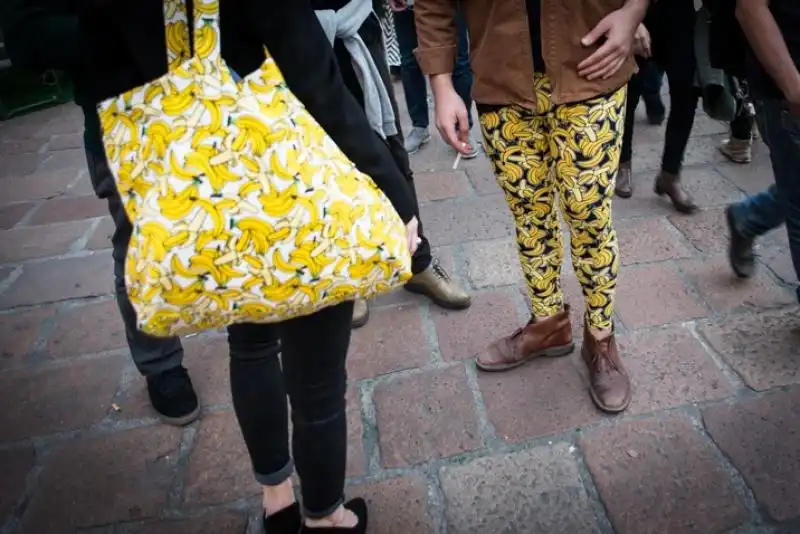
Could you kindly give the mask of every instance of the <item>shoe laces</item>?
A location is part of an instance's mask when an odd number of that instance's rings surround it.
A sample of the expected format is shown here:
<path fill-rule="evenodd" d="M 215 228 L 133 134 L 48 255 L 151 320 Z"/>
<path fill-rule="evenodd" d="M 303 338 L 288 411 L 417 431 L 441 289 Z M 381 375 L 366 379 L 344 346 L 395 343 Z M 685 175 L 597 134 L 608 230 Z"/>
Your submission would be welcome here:
<path fill-rule="evenodd" d="M 620 369 L 616 362 L 610 357 L 610 352 L 611 336 L 602 340 L 594 340 L 595 346 L 592 356 L 592 366 L 596 368 L 604 367 L 606 370 L 620 372 Z"/>
<path fill-rule="evenodd" d="M 434 259 L 431 265 L 431 268 L 435 275 L 441 279 L 447 282 L 451 282 L 451 277 L 440 264 L 438 259 Z"/>

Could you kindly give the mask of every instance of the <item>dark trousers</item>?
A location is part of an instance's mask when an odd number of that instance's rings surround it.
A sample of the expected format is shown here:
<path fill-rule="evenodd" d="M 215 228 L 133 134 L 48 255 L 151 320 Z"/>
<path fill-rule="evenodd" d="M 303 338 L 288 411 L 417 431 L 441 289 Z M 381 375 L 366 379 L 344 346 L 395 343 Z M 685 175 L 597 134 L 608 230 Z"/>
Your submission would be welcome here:
<path fill-rule="evenodd" d="M 655 96 L 659 96 L 663 82 L 664 72 L 660 65 L 654 62 L 647 62 L 642 65 L 640 73 L 641 89 L 641 96 L 645 98 Z"/>
<path fill-rule="evenodd" d="M 419 220 L 419 210 L 414 183 L 414 177 L 411 167 L 408 154 L 405 149 L 403 136 L 400 124 L 399 113 L 386 58 L 380 21 L 373 14 L 364 23 L 359 31 L 360 36 L 368 48 L 379 71 L 390 98 L 396 119 L 397 135 L 387 137 L 385 141 L 389 148 L 395 162 L 406 178 L 416 206 L 416 212 Z M 341 73 L 347 87 L 359 102 L 364 102 L 363 91 L 352 64 L 349 53 L 341 41 L 337 40 L 334 44 L 334 48 Z M 422 240 L 412 259 L 412 272 L 416 274 L 426 270 L 432 262 L 432 256 L 430 244 L 424 234 L 422 221 L 419 221 L 419 234 Z"/>
<path fill-rule="evenodd" d="M 748 141 L 752 139 L 753 129 L 755 118 L 744 108 L 731 123 L 731 137 L 738 140 Z"/>
<path fill-rule="evenodd" d="M 731 208 L 734 220 L 738 230 L 747 238 L 757 238 L 785 224 L 789 240 L 789 249 L 798 282 L 800 279 L 800 118 L 789 113 L 785 102 L 775 99 L 764 99 L 755 101 L 757 123 L 765 143 L 769 148 L 775 183 L 766 190 L 735 204 Z M 800 302 L 800 286 L 796 292 Z"/>
<path fill-rule="evenodd" d="M 626 163 L 631 161 L 635 118 L 635 111 L 642 93 L 642 73 L 645 62 L 652 61 L 665 72 L 669 83 L 670 99 L 670 108 L 667 122 L 662 160 L 662 171 L 675 174 L 680 172 L 685 152 L 694 122 L 699 94 L 695 86 L 696 61 L 694 51 L 694 35 L 695 13 L 693 0 L 674 0 L 655 4 L 648 13 L 644 22 L 651 34 L 653 57 L 647 60 L 638 59 L 641 71 L 633 76 L 628 87 L 628 100 L 621 158 L 621 162 Z"/>
<path fill-rule="evenodd" d="M 116 299 L 124 325 L 127 341 L 134 363 L 141 374 L 145 376 L 155 375 L 181 365 L 183 357 L 183 349 L 179 338 L 159 338 L 148 336 L 137 329 L 136 314 L 127 295 L 124 278 L 126 253 L 132 230 L 132 226 L 126 215 L 101 147 L 89 147 L 88 138 L 86 156 L 91 181 L 96 194 L 100 198 L 108 202 L 109 211 L 115 225 L 115 230 L 111 238 Z"/>
<path fill-rule="evenodd" d="M 345 475 L 347 438 L 345 413 L 346 357 L 349 346 L 353 305 L 349 302 L 275 325 L 240 324 L 229 327 L 231 391 L 235 410 L 251 459 L 257 481 L 266 485 L 276 485 L 287 479 L 294 470 L 293 457 L 302 485 L 303 504 L 308 517 L 317 518 L 329 515 L 342 501 Z M 96 194 L 107 201 L 116 228 L 112 238 L 116 296 L 125 326 L 129 348 L 138 370 L 146 377 L 181 365 L 183 350 L 179 339 L 151 337 L 137 330 L 135 312 L 128 298 L 124 279 L 125 257 L 133 228 L 125 213 L 103 153 L 86 151 L 91 178 Z M 289 450 L 287 393 L 290 400 L 293 426 L 292 457 Z M 282 355 L 283 367 L 277 356 L 280 351 Z"/>
<path fill-rule="evenodd" d="M 413 7 L 394 14 L 396 34 L 401 57 L 401 75 L 408 111 L 414 127 L 427 128 L 429 124 L 429 115 L 426 80 L 413 52 L 418 46 L 414 12 Z M 465 103 L 468 111 L 470 130 L 473 126 L 471 93 L 473 80 L 469 56 L 469 41 L 466 25 L 459 9 L 458 18 L 458 50 L 452 76 L 453 85 L 456 91 Z"/>
<path fill-rule="evenodd" d="M 345 366 L 350 337 L 353 308 L 352 301 L 318 311 L 312 315 L 294 319 L 275 325 L 235 325 L 228 328 L 230 351 L 230 379 L 233 403 L 258 483 L 275 486 L 288 479 L 295 468 L 301 481 L 302 501 L 306 517 L 319 518 L 329 515 L 342 503 L 346 468 L 347 432 L 345 397 L 347 376 Z M 290 403 L 292 424 L 291 455 L 289 444 L 287 394 Z"/>

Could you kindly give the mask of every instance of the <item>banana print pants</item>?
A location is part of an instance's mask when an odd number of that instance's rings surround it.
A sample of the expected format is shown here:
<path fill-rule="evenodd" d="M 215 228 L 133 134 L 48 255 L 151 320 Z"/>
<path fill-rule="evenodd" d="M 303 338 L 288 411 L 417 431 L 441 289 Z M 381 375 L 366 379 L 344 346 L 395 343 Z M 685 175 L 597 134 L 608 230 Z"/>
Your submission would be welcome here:
<path fill-rule="evenodd" d="M 551 85 L 547 76 L 537 74 L 534 81 L 537 95 L 536 110 L 513 105 L 492 109 L 480 106 L 480 120 L 487 150 L 497 179 L 515 220 L 517 241 L 522 269 L 528 285 L 533 314 L 537 317 L 550 317 L 560 312 L 565 305 L 559 278 L 564 255 L 561 227 L 555 205 L 558 197 L 562 215 L 569 225 L 573 266 L 586 300 L 586 320 L 589 328 L 611 329 L 618 264 L 618 242 L 612 223 L 612 199 L 623 134 L 626 93 L 625 86 L 611 94 L 577 103 L 554 105 L 551 100 Z"/>

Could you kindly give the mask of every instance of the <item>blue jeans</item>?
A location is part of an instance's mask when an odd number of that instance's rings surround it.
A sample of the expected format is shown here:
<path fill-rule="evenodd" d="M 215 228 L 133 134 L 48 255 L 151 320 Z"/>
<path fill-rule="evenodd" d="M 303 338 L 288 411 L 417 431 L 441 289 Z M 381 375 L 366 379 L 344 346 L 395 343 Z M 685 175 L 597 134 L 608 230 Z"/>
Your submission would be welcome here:
<path fill-rule="evenodd" d="M 425 128 L 429 127 L 429 116 L 426 81 L 413 52 L 418 45 L 413 7 L 400 12 L 394 13 L 395 27 L 401 58 L 401 75 L 408 111 L 414 127 Z M 454 67 L 452 78 L 456 92 L 461 96 L 467 107 L 469 118 L 469 128 L 473 127 L 473 120 L 471 108 L 472 103 L 471 94 L 473 79 L 469 58 L 469 41 L 466 26 L 459 9 L 458 19 L 459 37 L 457 58 Z"/>
<path fill-rule="evenodd" d="M 746 238 L 754 238 L 763 235 L 785 223 L 787 230 L 792 261 L 799 280 L 800 280 L 800 117 L 791 116 L 782 101 L 773 99 L 755 101 L 757 123 L 765 143 L 769 148 L 775 183 L 766 190 L 732 206 L 732 211 L 736 229 Z M 798 288 L 798 300 L 800 300 L 800 288 Z"/>

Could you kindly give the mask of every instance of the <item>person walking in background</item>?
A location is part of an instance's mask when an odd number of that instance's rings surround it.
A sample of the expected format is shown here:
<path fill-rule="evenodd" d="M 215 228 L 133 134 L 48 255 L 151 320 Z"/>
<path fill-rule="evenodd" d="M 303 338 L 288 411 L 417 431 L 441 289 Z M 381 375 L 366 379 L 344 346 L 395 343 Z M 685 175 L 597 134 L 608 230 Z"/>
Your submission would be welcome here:
<path fill-rule="evenodd" d="M 374 133 L 390 150 L 396 167 L 406 178 L 418 217 L 419 210 L 414 183 L 414 176 L 404 142 L 395 95 L 390 79 L 379 19 L 371 13 L 370 0 L 310 0 L 333 44 L 333 49 L 347 88 L 360 103 L 370 116 L 378 115 L 372 109 L 380 108 L 383 115 L 380 121 L 373 122 Z M 420 225 L 419 232 L 422 240 L 412 260 L 412 271 L 414 275 L 404 287 L 408 291 L 426 296 L 434 303 L 444 308 L 457 310 L 466 309 L 471 305 L 471 296 L 456 284 L 432 254 L 431 247 Z M 354 303 L 353 328 L 359 328 L 368 322 L 370 312 L 367 300 L 359 299 Z M 367 47 L 362 57 L 355 57 L 354 51 L 363 50 L 353 42 L 357 38 Z M 345 27 L 356 31 L 351 34 L 344 31 Z"/>
<path fill-rule="evenodd" d="M 630 54 L 636 30 L 645 14 L 648 0 L 597 0 L 590 3 L 555 0 L 529 0 L 525 2 L 462 2 L 472 39 L 471 50 L 475 78 L 474 97 L 477 104 L 486 150 L 513 217 L 522 271 L 528 283 L 532 317 L 522 328 L 495 341 L 475 357 L 478 368 L 485 371 L 504 371 L 518 367 L 537 357 L 567 355 L 574 349 L 569 306 L 561 290 L 561 271 L 564 254 L 561 225 L 555 208 L 557 196 L 565 220 L 569 223 L 573 266 L 584 292 L 585 306 L 582 358 L 589 372 L 591 398 L 600 409 L 614 414 L 626 410 L 631 400 L 630 380 L 619 355 L 612 321 L 619 256 L 611 209 L 625 114 L 626 85 L 636 66 Z M 418 56 L 422 69 L 430 76 L 435 100 L 437 125 L 444 140 L 461 152 L 468 151 L 467 109 L 454 87 L 452 72 L 459 33 L 456 4 L 450 0 L 416 0 L 415 6 L 419 43 Z"/>
<path fill-rule="evenodd" d="M 386 59 L 393 82 L 401 77 L 401 63 L 400 52 L 396 34 L 393 13 L 389 4 L 389 0 L 373 0 L 373 8 L 380 21 L 386 53 Z"/>
<path fill-rule="evenodd" d="M 696 61 L 694 47 L 696 14 L 693 0 L 671 0 L 652 3 L 640 31 L 645 33 L 648 49 L 639 55 L 640 66 L 647 61 L 654 61 L 666 74 L 669 83 L 670 99 L 670 109 L 667 123 L 660 171 L 656 177 L 654 189 L 658 195 L 668 197 L 677 211 L 688 214 L 696 211 L 697 206 L 681 186 L 681 172 L 684 156 L 694 122 L 699 94 L 695 86 L 696 76 Z M 641 72 L 631 78 L 628 90 L 628 98 L 620 167 L 615 193 L 622 198 L 629 198 L 633 195 L 632 160 L 635 112 L 642 90 Z"/>
<path fill-rule="evenodd" d="M 755 109 L 749 98 L 745 98 L 739 105 L 739 110 L 736 117 L 730 124 L 730 137 L 719 146 L 719 150 L 726 158 L 735 163 L 746 164 L 752 162 L 752 148 L 755 137 Z M 742 81 L 741 83 L 746 86 L 746 82 Z"/>
<path fill-rule="evenodd" d="M 644 61 L 640 66 L 640 71 L 638 74 L 641 84 L 641 100 L 644 102 L 648 121 L 652 125 L 661 125 L 665 119 L 666 113 L 666 109 L 661 96 L 661 90 L 663 83 L 664 75 L 664 71 L 659 64 L 653 61 Z"/>
<path fill-rule="evenodd" d="M 407 108 L 412 122 L 412 128 L 406 139 L 405 146 L 408 153 L 413 154 L 430 140 L 428 94 L 425 76 L 418 63 L 414 53 L 418 45 L 413 0 L 388 0 L 394 13 L 395 25 L 401 57 L 401 74 Z M 469 55 L 469 40 L 466 26 L 459 8 L 458 21 L 458 34 L 457 53 L 454 59 L 455 63 L 452 70 L 453 84 L 468 110 L 468 127 L 471 132 L 473 126 L 472 103 L 471 93 L 472 89 L 472 74 Z M 471 150 L 462 155 L 467 159 L 475 158 L 478 154 L 477 142 L 470 140 Z"/>
<path fill-rule="evenodd" d="M 743 279 L 753 275 L 755 267 L 754 240 L 785 223 L 788 235 L 790 252 L 796 275 L 800 281 L 800 4 L 795 0 L 736 0 L 736 16 L 751 47 L 748 78 L 755 102 L 756 116 L 763 139 L 769 149 L 775 183 L 766 190 L 729 207 L 726 212 L 730 235 L 729 258 L 733 271 Z M 800 286 L 796 293 L 800 303 Z"/>

